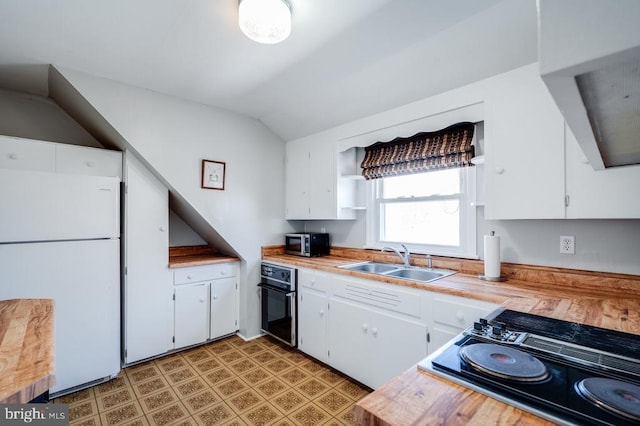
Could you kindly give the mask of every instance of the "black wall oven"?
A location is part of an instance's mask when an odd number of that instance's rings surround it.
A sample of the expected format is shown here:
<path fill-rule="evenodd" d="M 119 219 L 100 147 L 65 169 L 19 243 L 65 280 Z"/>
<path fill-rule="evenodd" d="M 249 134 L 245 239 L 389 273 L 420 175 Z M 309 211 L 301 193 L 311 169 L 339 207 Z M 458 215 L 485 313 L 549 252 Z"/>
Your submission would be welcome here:
<path fill-rule="evenodd" d="M 293 347 L 297 347 L 297 299 L 296 295 L 297 269 L 266 263 L 261 263 L 261 281 L 258 285 L 261 289 L 261 330 L 284 343 Z"/>

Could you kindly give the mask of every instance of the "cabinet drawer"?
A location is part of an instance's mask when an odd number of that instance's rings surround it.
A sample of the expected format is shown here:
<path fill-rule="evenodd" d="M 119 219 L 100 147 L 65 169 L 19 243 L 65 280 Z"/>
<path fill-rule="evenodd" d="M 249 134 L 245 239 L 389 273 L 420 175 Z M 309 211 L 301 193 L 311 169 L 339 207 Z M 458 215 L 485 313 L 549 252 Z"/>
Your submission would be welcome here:
<path fill-rule="evenodd" d="M 29 170 L 51 172 L 55 172 L 55 144 L 25 139 L 21 139 L 6 137 L 0 137 L 0 168 L 7 169 Z"/>
<path fill-rule="evenodd" d="M 56 172 L 61 173 L 91 175 L 117 177 L 122 177 L 122 153 L 118 151 L 113 151 L 87 147 L 83 147 L 72 145 L 58 144 L 56 147 Z"/>
<path fill-rule="evenodd" d="M 174 284 L 182 284 L 217 279 L 230 277 L 236 275 L 236 265 L 229 263 L 227 264 L 206 265 L 200 266 L 176 269 L 174 272 Z"/>
<path fill-rule="evenodd" d="M 311 273 L 306 271 L 298 270 L 298 286 L 304 288 L 312 289 L 320 292 L 325 293 L 329 284 L 328 285 L 329 278 L 322 275 L 315 273 Z"/>
<path fill-rule="evenodd" d="M 472 324 L 473 322 L 486 315 L 497 307 L 485 302 L 468 299 L 452 299 L 436 296 L 434 299 L 433 308 L 434 322 L 451 326 L 462 330 Z"/>

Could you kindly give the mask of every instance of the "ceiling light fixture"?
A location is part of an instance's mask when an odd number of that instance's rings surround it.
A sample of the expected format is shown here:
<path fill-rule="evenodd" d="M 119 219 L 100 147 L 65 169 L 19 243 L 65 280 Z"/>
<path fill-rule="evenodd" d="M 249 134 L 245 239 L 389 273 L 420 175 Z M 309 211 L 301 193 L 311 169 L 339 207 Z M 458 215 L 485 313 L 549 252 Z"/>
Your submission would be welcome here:
<path fill-rule="evenodd" d="M 291 31 L 291 7 L 288 0 L 239 0 L 239 25 L 243 33 L 251 39 L 257 42 L 265 44 L 273 44 L 278 43 L 286 39 L 289 35 Z"/>

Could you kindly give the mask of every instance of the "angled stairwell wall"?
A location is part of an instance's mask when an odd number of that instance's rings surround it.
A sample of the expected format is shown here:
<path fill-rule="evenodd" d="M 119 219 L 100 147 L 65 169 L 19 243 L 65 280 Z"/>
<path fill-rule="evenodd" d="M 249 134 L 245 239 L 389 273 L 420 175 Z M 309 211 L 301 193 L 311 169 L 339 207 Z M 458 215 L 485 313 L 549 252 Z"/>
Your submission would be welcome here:
<path fill-rule="evenodd" d="M 132 151 L 169 189 L 172 209 L 209 243 L 224 252 L 237 255 L 242 259 L 240 303 L 240 333 L 248 338 L 259 334 L 259 303 L 257 287 L 262 245 L 282 244 L 282 234 L 292 229 L 284 219 L 284 142 L 258 121 L 241 115 L 67 69 L 51 66 L 49 76 L 49 89 L 51 98 L 103 143 Z M 226 162 L 225 190 L 201 189 L 201 159 Z"/>

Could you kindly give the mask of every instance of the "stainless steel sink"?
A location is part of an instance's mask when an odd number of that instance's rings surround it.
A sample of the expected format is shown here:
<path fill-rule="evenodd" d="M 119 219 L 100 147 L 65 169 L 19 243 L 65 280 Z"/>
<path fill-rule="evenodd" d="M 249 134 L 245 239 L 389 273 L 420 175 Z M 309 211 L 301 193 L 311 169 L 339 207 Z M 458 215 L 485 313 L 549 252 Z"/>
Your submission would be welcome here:
<path fill-rule="evenodd" d="M 413 280 L 424 282 L 429 282 L 448 276 L 452 275 L 456 273 L 455 271 L 434 269 L 412 268 L 401 268 L 386 273 L 383 275 Z"/>
<path fill-rule="evenodd" d="M 380 274 L 392 271 L 397 270 L 399 266 L 394 264 L 390 264 L 373 262 L 362 262 L 360 263 L 352 264 L 348 265 L 340 266 L 340 268 L 356 271 L 368 272 L 369 273 Z"/>
<path fill-rule="evenodd" d="M 429 282 L 455 274 L 457 271 L 430 268 L 410 267 L 405 267 L 401 265 L 389 263 L 371 262 L 360 262 L 357 263 L 339 266 L 339 268 L 355 271 L 365 272 L 378 275 L 387 276 L 423 282 Z"/>

